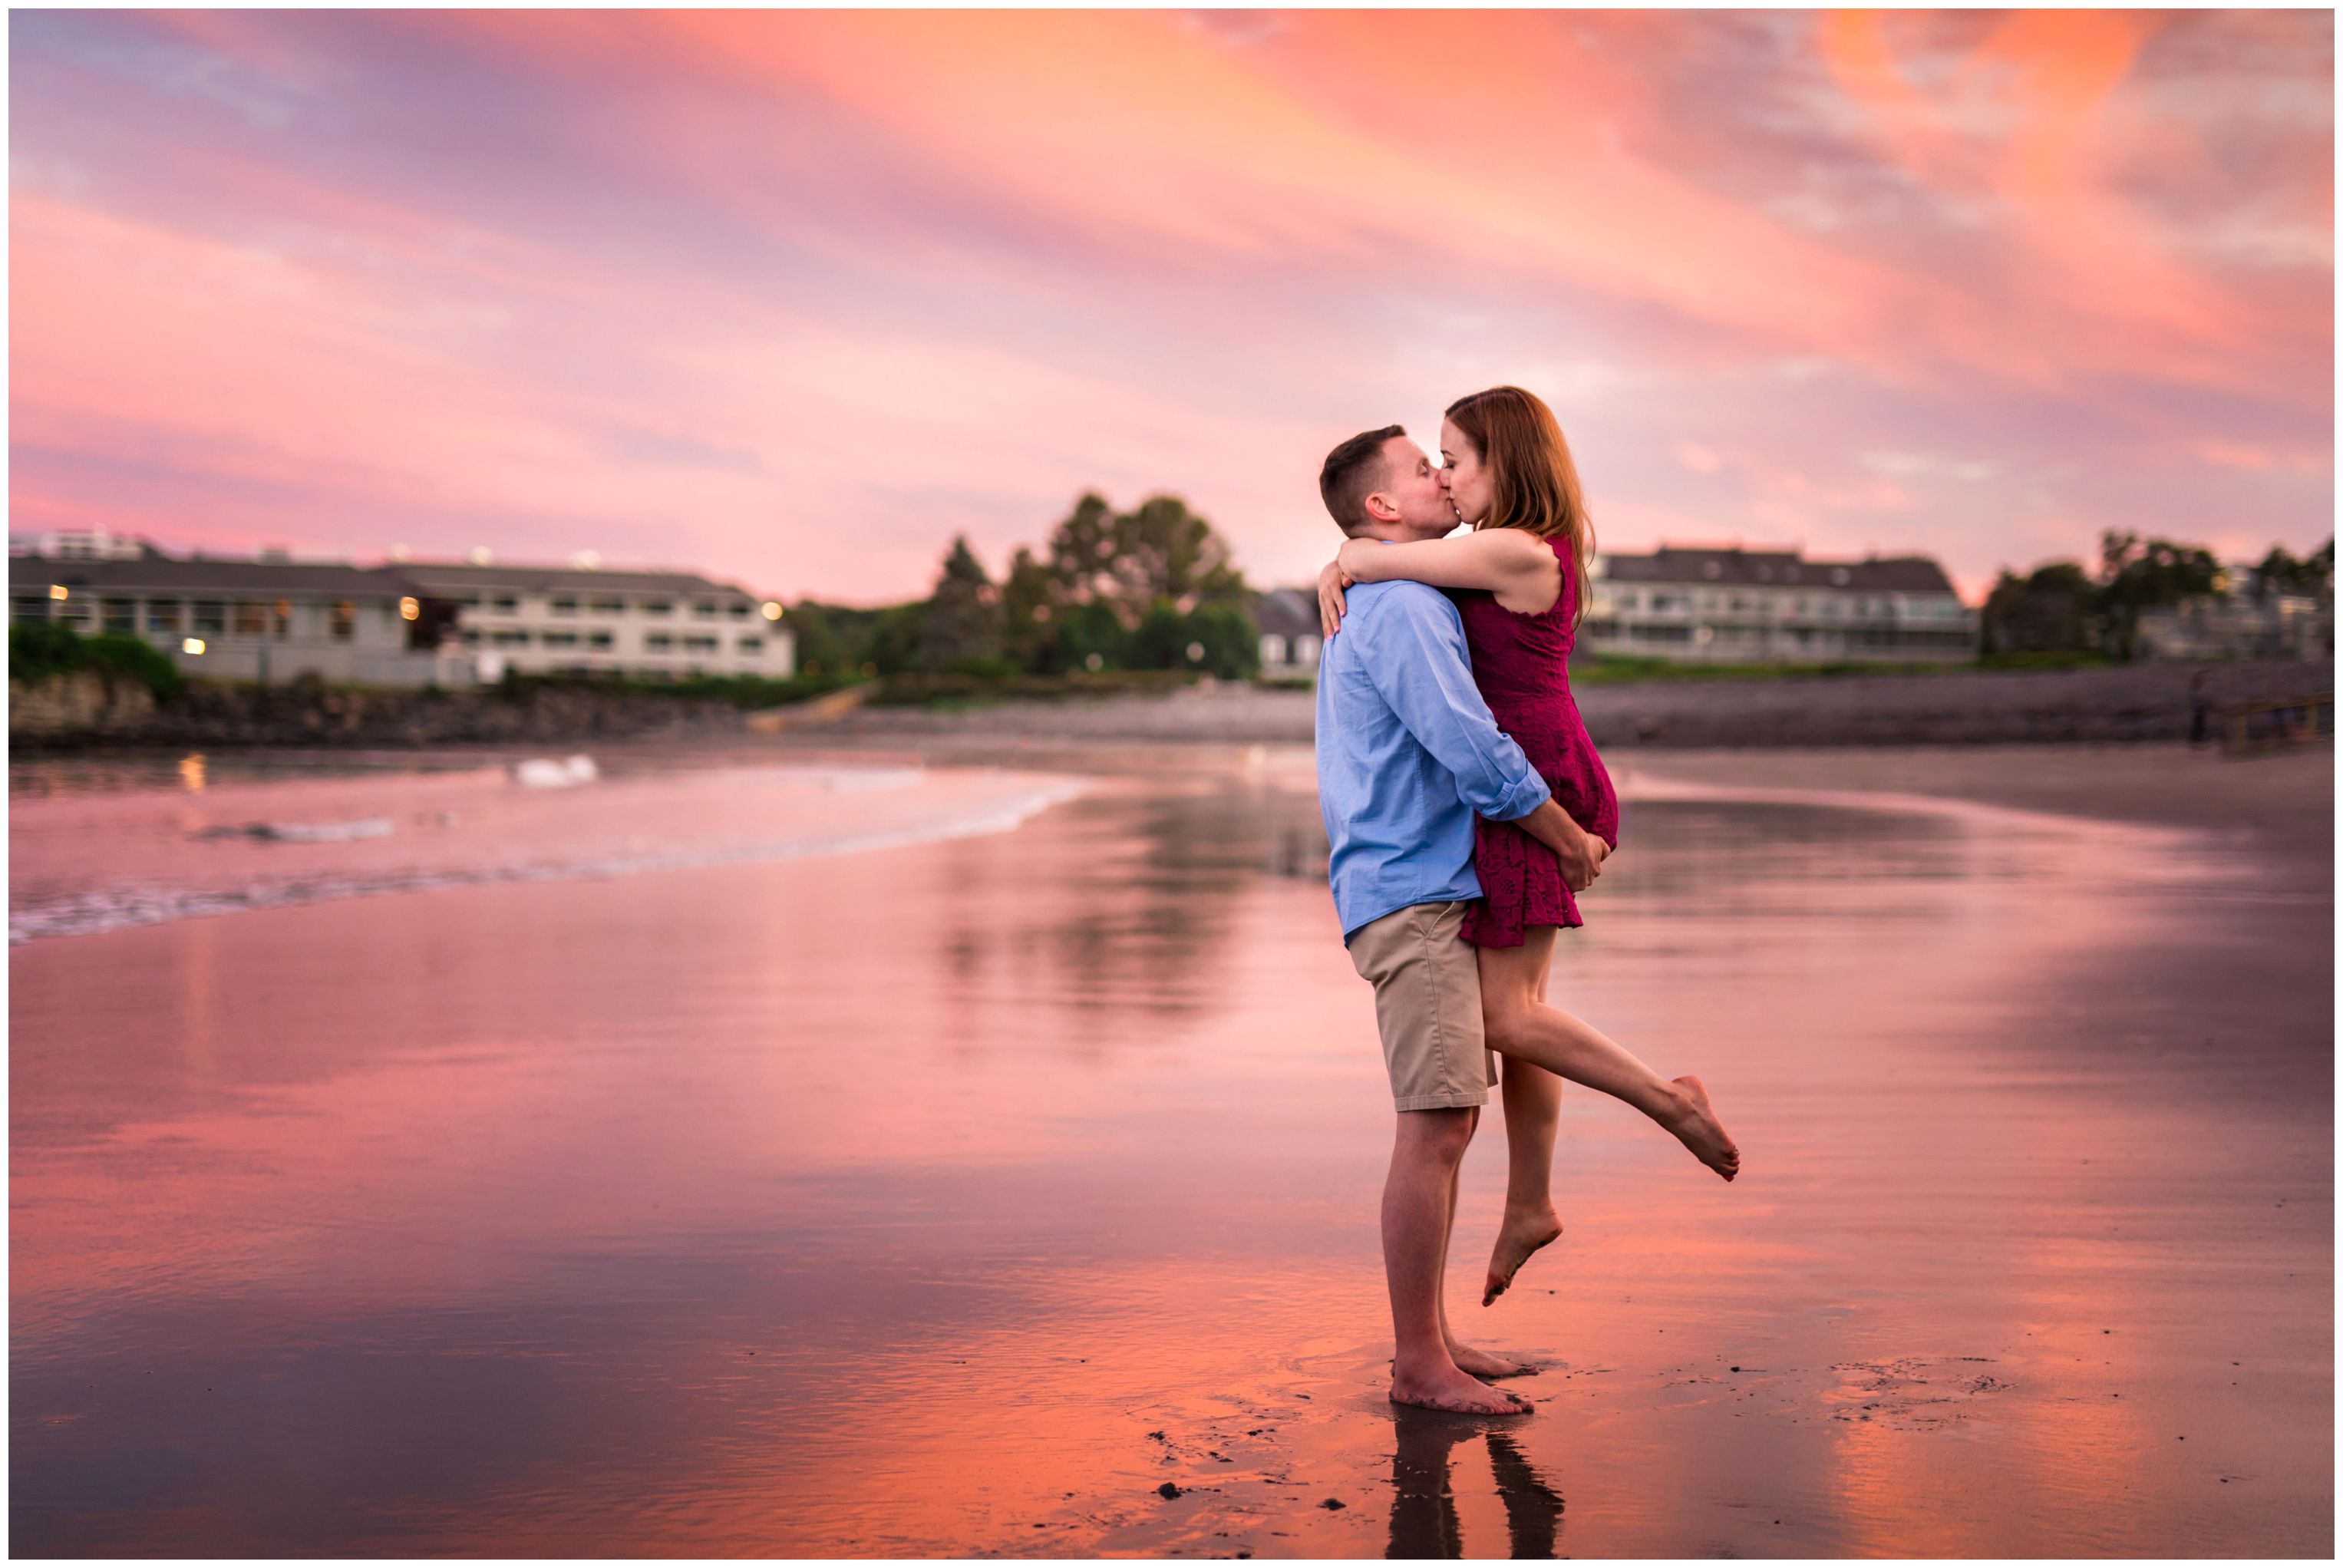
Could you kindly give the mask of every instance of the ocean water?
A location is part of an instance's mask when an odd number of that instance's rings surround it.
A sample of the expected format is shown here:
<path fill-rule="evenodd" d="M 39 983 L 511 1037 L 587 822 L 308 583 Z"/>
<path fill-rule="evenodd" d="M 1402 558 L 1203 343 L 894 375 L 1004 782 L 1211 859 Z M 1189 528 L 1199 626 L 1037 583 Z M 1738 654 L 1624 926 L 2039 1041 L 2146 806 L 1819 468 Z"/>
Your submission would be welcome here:
<path fill-rule="evenodd" d="M 1538 1362 L 1530 1417 L 1475 1422 L 1393 1408 L 1375 1208 L 1393 1124 L 1367 993 L 1333 930 L 1306 753 L 1192 749 L 1008 770 L 677 757 L 560 789 L 515 786 L 509 763 L 216 783 L 160 772 L 19 797 L 12 824 L 11 1523 L 17 1553 L 42 1554 L 2330 1555 L 2332 1542 L 2331 912 L 2209 837 L 1903 799 L 1632 784 L 1618 854 L 1561 946 L 1550 993 L 1667 1072 L 1701 1074 L 1745 1158 L 1728 1187 L 1629 1109 L 1577 1088 L 1566 1094 L 1554 1188 L 1567 1230 L 1493 1308 L 1476 1304 L 1503 1180 L 1494 1107 L 1466 1163 L 1449 1308 L 1460 1335 Z M 304 839 L 249 829 L 390 823 Z"/>
<path fill-rule="evenodd" d="M 207 759 L 145 759 L 61 780 L 53 773 L 11 802 L 10 944 L 226 913 L 498 881 L 543 881 L 623 876 L 642 871 L 840 854 L 1007 829 L 1081 790 L 1079 779 L 988 771 L 931 775 L 916 766 L 745 764 L 606 772 L 584 753 L 400 769 L 337 767 L 306 776 L 281 762 L 272 775 L 248 767 L 218 778 Z"/>

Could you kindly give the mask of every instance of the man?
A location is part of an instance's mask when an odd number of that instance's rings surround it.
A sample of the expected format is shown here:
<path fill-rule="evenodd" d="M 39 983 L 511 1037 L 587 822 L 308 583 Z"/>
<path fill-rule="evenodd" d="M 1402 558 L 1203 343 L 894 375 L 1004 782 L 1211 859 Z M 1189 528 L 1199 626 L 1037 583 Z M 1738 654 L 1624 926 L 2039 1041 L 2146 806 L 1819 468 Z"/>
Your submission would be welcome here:
<path fill-rule="evenodd" d="M 1473 683 L 1460 614 L 1440 590 L 1404 580 L 1351 588 L 1346 620 L 1322 652 L 1316 710 L 1316 757 L 1334 901 L 1355 969 L 1375 987 L 1377 1017 L 1399 1122 L 1381 1216 L 1396 1343 L 1391 1398 L 1399 1403 L 1481 1414 L 1526 1413 L 1529 1402 L 1483 1382 L 1458 1366 L 1441 1298 L 1460 1164 L 1492 1082 L 1475 953 L 1459 934 L 1467 903 L 1482 895 L 1473 867 L 1474 813 L 1513 822 L 1556 851 L 1574 889 L 1590 880 L 1599 859 L 1589 838 L 1556 803 L 1518 746 L 1498 729 Z M 1441 537 L 1457 521 L 1428 457 L 1395 424 L 1337 446 L 1321 470 L 1322 498 L 1345 534 L 1398 542 Z"/>

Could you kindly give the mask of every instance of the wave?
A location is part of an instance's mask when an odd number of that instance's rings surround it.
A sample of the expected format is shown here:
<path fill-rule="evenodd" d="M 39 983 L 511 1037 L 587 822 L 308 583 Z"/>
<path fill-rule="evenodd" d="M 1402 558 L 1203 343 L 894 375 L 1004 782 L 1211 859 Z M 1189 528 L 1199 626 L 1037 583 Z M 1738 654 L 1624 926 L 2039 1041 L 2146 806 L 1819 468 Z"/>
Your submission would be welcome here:
<path fill-rule="evenodd" d="M 714 845 L 699 844 L 633 853 L 544 857 L 516 863 L 381 869 L 251 879 L 226 887 L 117 886 L 11 900 L 8 940 L 12 947 L 39 940 L 84 935 L 216 915 L 490 883 L 605 879 L 647 872 L 846 855 L 1011 831 L 1040 813 L 1084 793 L 1087 785 L 1080 779 L 1053 779 L 977 806 L 962 815 L 866 831 L 801 832 L 786 838 Z M 369 822 L 313 825 L 309 842 L 379 836 Z M 859 787 L 885 789 L 917 781 L 917 772 L 910 771 Z M 295 839 L 287 825 L 253 824 L 272 829 L 262 836 L 230 828 L 228 834 Z"/>

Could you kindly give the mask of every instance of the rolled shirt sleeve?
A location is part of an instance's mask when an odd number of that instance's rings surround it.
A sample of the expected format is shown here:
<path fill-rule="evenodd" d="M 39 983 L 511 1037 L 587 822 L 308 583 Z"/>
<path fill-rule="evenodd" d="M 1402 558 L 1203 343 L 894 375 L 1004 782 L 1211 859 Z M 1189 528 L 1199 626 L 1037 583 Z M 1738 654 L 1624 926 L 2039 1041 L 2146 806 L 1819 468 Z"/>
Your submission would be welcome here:
<path fill-rule="evenodd" d="M 1499 729 L 1472 678 L 1467 644 L 1454 607 L 1436 593 L 1396 595 L 1379 618 L 1376 656 L 1365 665 L 1371 680 L 1409 732 L 1455 778 L 1460 797 L 1479 814 L 1493 820 L 1514 820 L 1530 813 L 1549 798 L 1550 790 L 1518 745 Z"/>

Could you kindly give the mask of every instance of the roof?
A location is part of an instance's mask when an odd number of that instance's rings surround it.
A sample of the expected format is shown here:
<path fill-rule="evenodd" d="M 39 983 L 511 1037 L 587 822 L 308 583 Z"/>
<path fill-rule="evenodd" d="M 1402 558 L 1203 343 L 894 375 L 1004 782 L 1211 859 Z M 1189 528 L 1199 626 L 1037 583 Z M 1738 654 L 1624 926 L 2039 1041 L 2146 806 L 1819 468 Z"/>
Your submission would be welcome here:
<path fill-rule="evenodd" d="M 1252 607 L 1253 618 L 1260 633 L 1289 638 L 1316 634 L 1322 629 L 1315 588 L 1285 588 L 1262 591 L 1256 596 Z"/>
<path fill-rule="evenodd" d="M 174 557 L 152 550 L 136 560 L 25 555 L 10 557 L 12 588 L 61 584 L 99 591 L 243 594 L 280 593 L 347 598 L 468 595 L 483 590 L 649 592 L 754 600 L 748 590 L 683 571 L 607 571 L 523 565 L 478 567 L 465 563 L 405 562 L 371 568 L 236 558 Z"/>
<path fill-rule="evenodd" d="M 62 584 L 70 588 L 85 587 L 98 592 L 153 590 L 178 593 L 277 593 L 357 598 L 395 598 L 414 593 L 414 588 L 394 570 L 326 564 L 262 562 L 240 558 L 176 558 L 153 553 L 134 560 L 12 555 L 10 558 L 11 589 Z"/>
<path fill-rule="evenodd" d="M 1649 555 L 1604 554 L 1601 573 L 1613 582 L 1775 587 L 1787 585 L 1861 591 L 1955 595 L 1956 591 L 1940 565 L 1932 557 L 1912 556 L 1836 561 L 1804 559 L 1797 552 L 1664 546 Z"/>
<path fill-rule="evenodd" d="M 496 588 L 527 591 L 620 591 L 757 597 L 739 586 L 716 581 L 699 574 L 679 570 L 609 570 L 524 564 L 476 566 L 472 564 L 407 561 L 395 568 L 410 580 L 443 591 L 474 592 Z"/>

